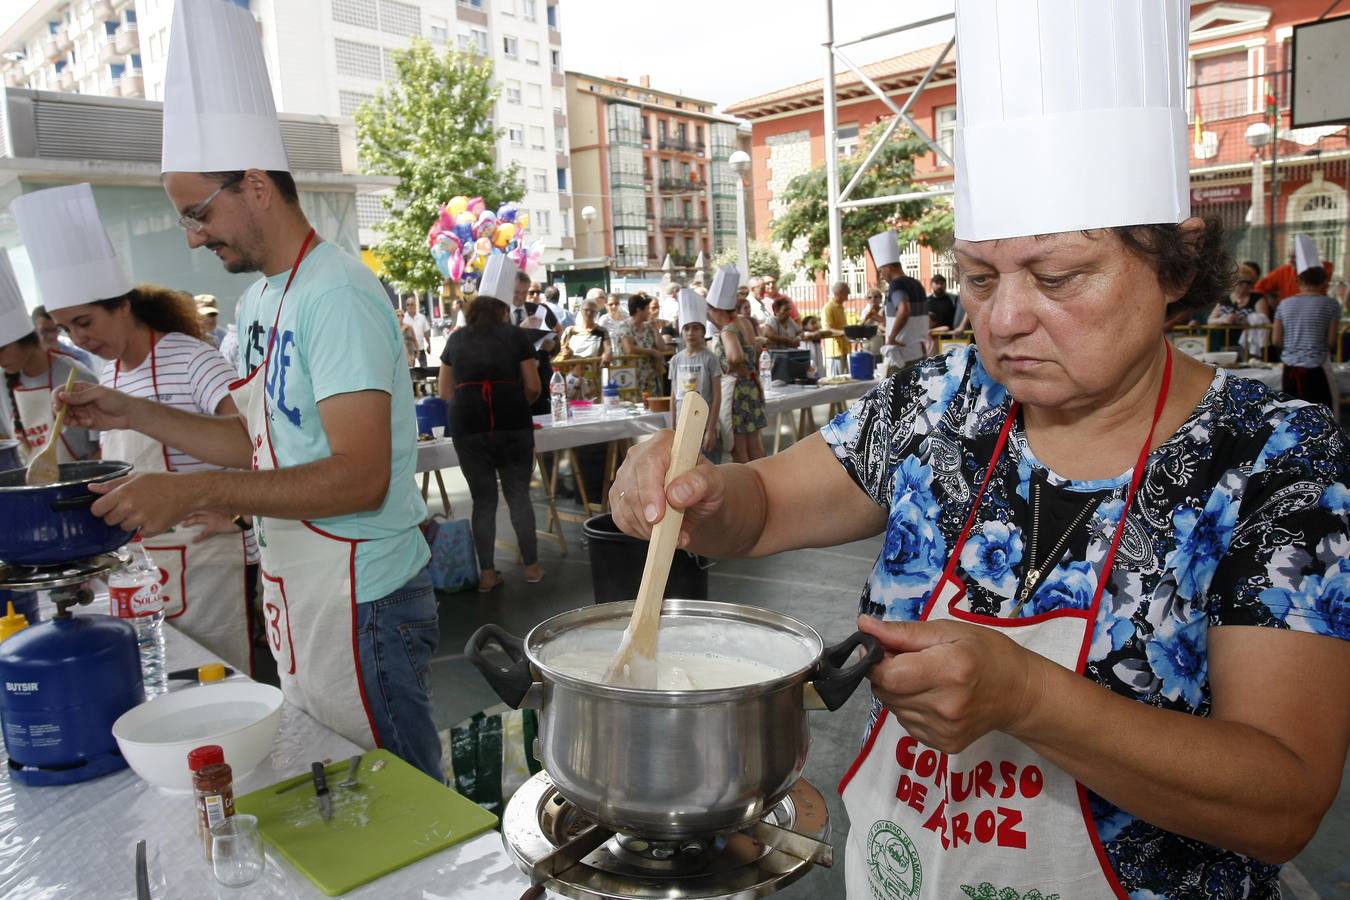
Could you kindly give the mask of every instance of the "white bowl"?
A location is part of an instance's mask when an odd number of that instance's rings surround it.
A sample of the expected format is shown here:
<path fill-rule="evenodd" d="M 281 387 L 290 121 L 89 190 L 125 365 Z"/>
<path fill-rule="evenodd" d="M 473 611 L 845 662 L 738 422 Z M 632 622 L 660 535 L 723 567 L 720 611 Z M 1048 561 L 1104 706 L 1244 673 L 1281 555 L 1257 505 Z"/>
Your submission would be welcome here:
<path fill-rule="evenodd" d="M 283 694 L 278 688 L 259 683 L 238 681 L 192 687 L 162 695 L 121 715 L 111 730 L 126 761 L 141 778 L 169 792 L 191 792 L 193 782 L 186 762 L 189 751 L 211 743 L 221 746 L 236 784 L 252 772 L 269 754 L 280 723 Z"/>

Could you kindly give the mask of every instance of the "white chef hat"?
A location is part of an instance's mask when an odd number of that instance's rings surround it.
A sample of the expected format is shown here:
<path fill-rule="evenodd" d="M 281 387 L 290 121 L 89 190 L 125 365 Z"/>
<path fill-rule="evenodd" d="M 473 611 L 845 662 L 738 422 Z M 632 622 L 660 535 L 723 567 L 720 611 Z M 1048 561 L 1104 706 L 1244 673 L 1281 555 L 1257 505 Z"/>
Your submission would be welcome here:
<path fill-rule="evenodd" d="M 679 322 L 681 329 L 686 325 L 694 324 L 707 325 L 707 301 L 694 290 L 686 288 L 681 290 L 679 297 Z"/>
<path fill-rule="evenodd" d="M 868 241 L 869 248 L 874 264 L 878 269 L 885 265 L 899 263 L 900 257 L 897 233 L 888 230 L 870 237 Z"/>
<path fill-rule="evenodd" d="M 483 271 L 478 290 L 478 296 L 491 297 L 508 304 L 512 304 L 518 269 L 506 253 L 494 253 L 489 258 Z"/>
<path fill-rule="evenodd" d="M 37 191 L 19 196 L 10 206 L 33 269 L 43 304 L 51 311 L 124 296 L 133 288 L 133 282 L 123 267 L 102 224 L 90 184 L 82 183 Z"/>
<path fill-rule="evenodd" d="M 737 267 L 728 265 L 720 268 L 716 271 L 706 299 L 706 306 L 725 311 L 734 311 L 736 307 L 736 294 L 739 287 L 740 277 Z"/>
<path fill-rule="evenodd" d="M 1317 245 L 1311 237 L 1305 234 L 1297 234 L 1295 238 L 1296 273 L 1302 273 L 1310 268 L 1321 267 L 1323 263 Z"/>
<path fill-rule="evenodd" d="M 1187 124 L 1184 100 L 1188 67 L 1189 0 L 961 0 L 956 9 L 958 91 L 955 148 L 955 234 L 958 239 L 976 241 L 1127 225 L 1180 222 L 1190 215 Z"/>
<path fill-rule="evenodd" d="M 251 169 L 290 171 L 255 18 L 245 9 L 228 0 L 176 0 L 172 23 L 165 76 L 161 172 L 221 172 Z"/>
<path fill-rule="evenodd" d="M 35 328 L 14 274 L 7 251 L 0 249 L 0 347 L 21 339 L 34 332 Z"/>

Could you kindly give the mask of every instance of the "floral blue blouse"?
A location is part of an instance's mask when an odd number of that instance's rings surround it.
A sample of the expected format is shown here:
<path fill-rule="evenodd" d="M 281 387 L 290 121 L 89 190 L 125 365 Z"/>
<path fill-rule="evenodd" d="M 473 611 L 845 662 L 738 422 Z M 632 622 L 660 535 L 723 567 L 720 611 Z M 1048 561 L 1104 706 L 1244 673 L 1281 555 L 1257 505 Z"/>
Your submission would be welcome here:
<path fill-rule="evenodd" d="M 1325 410 L 1219 371 L 1201 403 L 1177 433 L 1153 451 L 1123 535 L 1093 634 L 1085 675 L 1108 689 L 1162 709 L 1209 715 L 1211 699 L 1206 667 L 1206 631 L 1221 624 L 1286 628 L 1350 640 L 1350 440 Z M 893 375 L 828 425 L 822 434 L 855 482 L 889 513 L 884 546 L 860 598 L 862 612 L 889 620 L 917 620 L 969 513 L 1012 398 L 982 367 L 975 347 L 961 347 Z M 1101 566 L 1120 518 L 1130 473 L 1109 481 L 1070 482 L 1038 463 L 1018 422 L 995 472 L 960 560 L 973 612 L 1009 617 L 1025 568 L 1027 504 L 1033 474 L 1058 492 L 1102 496 L 1078 549 L 1051 571 L 1020 615 L 1090 606 Z M 1110 863 L 1124 888 L 1135 898 L 1279 897 L 1278 867 L 1162 830 L 1090 794 L 1095 821 Z"/>

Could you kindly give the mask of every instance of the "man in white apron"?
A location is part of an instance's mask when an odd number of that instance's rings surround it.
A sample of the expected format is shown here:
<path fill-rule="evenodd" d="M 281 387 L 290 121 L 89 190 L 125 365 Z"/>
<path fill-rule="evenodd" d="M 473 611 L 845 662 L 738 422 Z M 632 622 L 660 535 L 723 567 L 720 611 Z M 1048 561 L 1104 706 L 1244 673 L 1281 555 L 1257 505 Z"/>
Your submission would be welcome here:
<path fill-rule="evenodd" d="M 929 328 L 925 296 L 922 286 L 917 280 L 906 275 L 900 261 L 898 238 L 894 231 L 887 231 L 869 237 L 869 250 L 885 293 L 884 303 L 886 318 L 883 348 L 883 374 L 888 375 L 925 356 Z"/>
<path fill-rule="evenodd" d="M 418 527 L 427 514 L 415 483 L 415 423 L 412 387 L 397 321 L 377 280 L 361 262 L 316 235 L 300 208 L 276 115 L 256 25 L 247 11 L 223 0 L 179 0 L 174 13 L 166 80 L 162 178 L 192 247 L 208 247 L 234 272 L 257 271 L 265 275 L 240 299 L 241 379 L 231 391 L 242 417 L 205 417 L 148 405 L 101 388 L 93 398 L 72 397 L 72 413 L 121 415 L 130 427 L 204 461 L 255 471 L 145 474 L 114 482 L 92 509 L 109 520 L 154 534 L 199 509 L 254 515 L 261 557 L 264 629 L 287 699 L 362 747 L 384 746 L 438 780 L 442 778 L 439 740 L 432 720 L 428 669 L 439 638 L 435 596 L 425 567 L 430 553 Z"/>

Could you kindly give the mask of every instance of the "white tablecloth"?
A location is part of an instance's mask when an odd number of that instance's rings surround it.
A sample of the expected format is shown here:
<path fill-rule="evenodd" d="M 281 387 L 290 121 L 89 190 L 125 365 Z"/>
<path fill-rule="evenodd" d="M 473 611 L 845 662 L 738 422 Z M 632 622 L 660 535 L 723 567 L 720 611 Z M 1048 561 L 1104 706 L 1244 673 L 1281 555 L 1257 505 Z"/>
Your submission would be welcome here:
<path fill-rule="evenodd" d="M 534 433 L 536 452 L 546 452 L 645 436 L 671 426 L 670 414 L 666 413 L 648 413 L 605 416 L 599 406 L 591 406 L 575 411 L 572 419 L 566 424 L 555 425 L 549 416 L 536 416 L 534 421 L 542 425 Z M 770 386 L 766 391 L 766 415 L 771 416 L 808 407 L 819 406 L 855 399 L 877 384 L 877 381 L 851 381 L 840 384 L 813 386 Z M 458 466 L 458 461 L 451 439 L 446 437 L 418 443 L 417 472 L 424 472 Z"/>
<path fill-rule="evenodd" d="M 257 882 L 242 890 L 220 888 L 202 857 L 191 796 L 168 794 L 144 782 L 129 769 L 97 779 L 68 786 L 29 787 L 8 778 L 7 756 L 0 752 L 0 896 L 12 900 L 34 900 L 52 898 L 135 898 L 134 847 L 138 838 L 147 840 L 151 893 L 155 900 L 197 900 L 201 898 L 321 898 L 326 896 L 266 845 L 266 872 Z M 431 856 L 370 883 L 345 896 L 363 898 L 422 898 L 426 900 L 517 900 L 529 882 L 511 863 L 495 830 Z M 287 703 L 272 754 L 251 776 L 235 784 L 236 797 L 307 770 L 315 759 L 341 760 L 359 752 L 359 748 Z M 205 649 L 167 625 L 166 645 L 171 669 L 197 665 L 214 659 Z"/>

